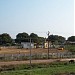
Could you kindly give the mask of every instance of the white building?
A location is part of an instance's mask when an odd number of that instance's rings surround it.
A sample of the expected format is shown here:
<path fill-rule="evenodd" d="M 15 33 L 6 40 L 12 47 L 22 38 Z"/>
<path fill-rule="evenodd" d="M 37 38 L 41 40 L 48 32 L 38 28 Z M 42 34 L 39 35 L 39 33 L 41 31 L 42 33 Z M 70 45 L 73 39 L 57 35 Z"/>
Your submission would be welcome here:
<path fill-rule="evenodd" d="M 21 42 L 22 47 L 25 48 L 30 48 L 30 42 Z M 34 43 L 31 43 L 31 48 L 34 48 Z"/>

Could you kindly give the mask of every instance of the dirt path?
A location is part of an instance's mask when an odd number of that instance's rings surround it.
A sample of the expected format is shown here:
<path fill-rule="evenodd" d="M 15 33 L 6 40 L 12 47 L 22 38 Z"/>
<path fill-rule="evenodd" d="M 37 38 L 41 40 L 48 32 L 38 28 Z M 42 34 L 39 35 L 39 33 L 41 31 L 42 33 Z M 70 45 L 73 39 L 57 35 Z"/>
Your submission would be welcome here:
<path fill-rule="evenodd" d="M 4 62 L 0 62 L 0 66 L 5 65 L 11 65 L 24 64 L 30 64 L 30 61 L 28 60 L 24 61 L 10 61 Z M 56 61 L 56 59 L 52 60 L 54 59 L 49 59 L 45 60 L 32 60 L 31 62 L 32 64 L 43 63 L 48 63 Z"/>
<path fill-rule="evenodd" d="M 31 62 L 32 64 L 45 63 L 50 63 L 58 60 L 63 61 L 75 60 L 75 58 L 71 58 L 73 59 L 52 59 L 40 60 L 32 60 Z M 30 64 L 30 61 L 28 60 L 24 61 L 12 61 L 4 62 L 0 62 L 0 66 L 5 65 L 13 65 L 26 64 Z"/>

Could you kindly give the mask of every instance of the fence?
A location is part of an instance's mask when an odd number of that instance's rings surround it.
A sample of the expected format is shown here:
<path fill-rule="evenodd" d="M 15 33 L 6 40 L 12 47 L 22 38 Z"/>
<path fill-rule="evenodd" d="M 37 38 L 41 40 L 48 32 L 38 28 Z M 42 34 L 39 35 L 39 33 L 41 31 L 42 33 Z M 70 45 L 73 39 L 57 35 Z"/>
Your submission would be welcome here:
<path fill-rule="evenodd" d="M 30 56 L 30 54 L 18 53 L 20 54 L 0 54 L 0 61 L 6 61 L 19 60 L 29 60 Z M 74 54 L 70 52 L 65 52 L 67 53 L 63 52 L 64 53 L 59 52 L 61 53 L 49 53 L 49 58 L 51 59 L 64 58 L 75 58 L 75 54 Z M 48 56 L 47 53 L 42 53 L 38 54 L 31 54 L 31 58 L 32 60 L 35 59 L 47 59 Z"/>

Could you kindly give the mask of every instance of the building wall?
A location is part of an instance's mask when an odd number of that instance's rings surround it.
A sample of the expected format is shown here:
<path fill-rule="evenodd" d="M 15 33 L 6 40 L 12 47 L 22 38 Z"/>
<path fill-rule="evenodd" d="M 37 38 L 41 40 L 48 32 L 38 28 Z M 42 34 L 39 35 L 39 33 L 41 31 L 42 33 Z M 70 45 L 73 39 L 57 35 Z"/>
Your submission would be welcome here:
<path fill-rule="evenodd" d="M 45 42 L 44 44 L 44 48 L 48 48 L 48 42 Z M 49 41 L 49 49 L 51 44 Z"/>
<path fill-rule="evenodd" d="M 30 42 L 22 42 L 21 44 L 23 48 L 30 48 Z M 34 48 L 34 43 L 31 43 L 31 48 Z"/>

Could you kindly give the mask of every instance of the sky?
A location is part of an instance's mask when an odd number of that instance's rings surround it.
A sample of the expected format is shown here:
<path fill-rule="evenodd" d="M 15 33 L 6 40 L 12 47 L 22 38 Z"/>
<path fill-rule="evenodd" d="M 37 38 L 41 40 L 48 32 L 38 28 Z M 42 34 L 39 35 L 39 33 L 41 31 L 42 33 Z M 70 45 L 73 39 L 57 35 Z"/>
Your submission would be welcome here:
<path fill-rule="evenodd" d="M 16 35 L 19 33 L 25 32 L 29 34 L 31 33 L 35 33 L 39 35 L 37 36 L 47 37 L 48 30 L 49 31 L 51 36 L 52 34 L 56 35 L 59 35 L 64 37 L 67 38 L 70 36 L 73 36 L 74 34 L 74 0 L 0 0 L 0 34 L 5 33 L 11 34 L 9 35 L 13 38 L 16 38 Z"/>

